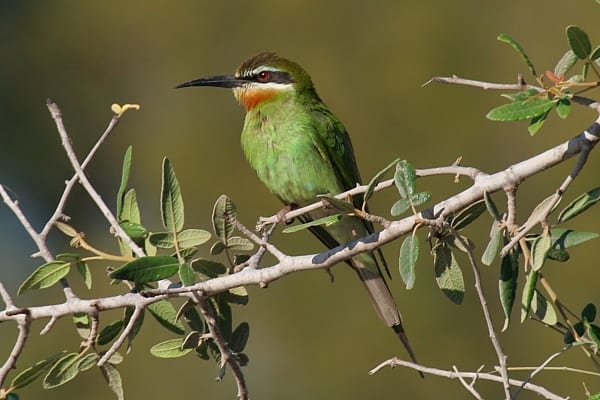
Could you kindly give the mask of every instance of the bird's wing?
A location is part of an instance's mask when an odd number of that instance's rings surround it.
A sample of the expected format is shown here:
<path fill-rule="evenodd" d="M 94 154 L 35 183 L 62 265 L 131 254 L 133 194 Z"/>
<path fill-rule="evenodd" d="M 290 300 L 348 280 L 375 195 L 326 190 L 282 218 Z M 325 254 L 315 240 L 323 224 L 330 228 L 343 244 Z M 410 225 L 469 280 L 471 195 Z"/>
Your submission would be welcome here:
<path fill-rule="evenodd" d="M 361 183 L 361 179 L 350 138 L 344 126 L 333 114 L 330 110 L 321 103 L 316 106 L 311 119 L 315 124 L 313 137 L 316 142 L 315 145 L 322 152 L 329 162 L 339 184 L 338 192 L 349 190 Z M 326 230 L 319 227 L 314 227 L 310 229 L 324 244 L 330 248 L 337 246 L 339 244 Z M 382 266 L 390 277 L 389 269 L 383 255 L 381 249 L 377 249 L 378 267 Z M 374 232 L 374 227 L 369 221 L 361 220 L 363 226 L 366 234 L 370 234 Z M 362 208 L 363 196 L 353 196 L 353 203 L 356 208 Z"/>

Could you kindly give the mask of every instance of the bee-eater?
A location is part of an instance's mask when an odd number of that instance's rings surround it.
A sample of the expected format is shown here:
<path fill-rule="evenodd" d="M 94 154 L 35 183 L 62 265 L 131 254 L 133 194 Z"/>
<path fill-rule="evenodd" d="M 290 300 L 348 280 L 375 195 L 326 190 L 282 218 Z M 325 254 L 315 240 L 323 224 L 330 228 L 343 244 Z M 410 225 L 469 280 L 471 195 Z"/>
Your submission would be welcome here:
<path fill-rule="evenodd" d="M 300 207 L 316 201 L 317 195 L 341 193 L 352 188 L 361 181 L 350 139 L 344 126 L 319 97 L 307 72 L 298 64 L 272 53 L 261 53 L 241 63 L 234 75 L 205 77 L 180 84 L 177 88 L 197 86 L 213 86 L 233 89 L 234 97 L 247 109 L 241 137 L 242 148 L 248 161 L 266 187 L 288 207 Z M 387 266 L 379 251 L 380 261 L 371 252 L 358 255 L 348 261 L 358 275 L 367 290 L 379 317 L 396 332 L 412 359 L 416 361 L 402 324 L 402 319 L 389 288 L 382 275 L 380 265 Z M 357 217 L 346 216 L 333 225 L 311 227 L 312 231 L 329 249 L 374 232 L 372 224 Z M 320 209 L 299 218 L 305 222 L 326 216 L 331 210 Z M 356 196 L 353 201 L 357 208 L 361 207 L 362 199 Z"/>

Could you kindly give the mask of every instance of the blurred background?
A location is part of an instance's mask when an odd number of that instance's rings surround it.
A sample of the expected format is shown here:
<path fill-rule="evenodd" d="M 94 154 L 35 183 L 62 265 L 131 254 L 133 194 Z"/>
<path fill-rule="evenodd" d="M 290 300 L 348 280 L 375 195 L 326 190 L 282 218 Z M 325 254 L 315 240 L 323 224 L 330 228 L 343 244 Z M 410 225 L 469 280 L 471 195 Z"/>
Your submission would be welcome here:
<path fill-rule="evenodd" d="M 574 23 L 587 31 L 594 43 L 600 42 L 599 5 L 594 1 L 473 2 L 343 1 L 113 1 L 58 1 L 0 2 L 0 182 L 11 189 L 34 225 L 39 229 L 53 211 L 71 171 L 44 101 L 50 97 L 60 106 L 76 151 L 83 158 L 110 120 L 112 103 L 140 103 L 141 110 L 127 114 L 86 171 L 108 204 L 114 205 L 123 154 L 128 145 L 133 145 L 133 168 L 130 184 L 137 189 L 144 224 L 158 231 L 161 159 L 167 155 L 175 167 L 184 194 L 187 227 L 209 229 L 212 204 L 223 192 L 235 200 L 241 221 L 252 227 L 259 216 L 273 215 L 281 206 L 261 185 L 246 163 L 238 143 L 244 114 L 229 91 L 215 88 L 172 90 L 177 83 L 208 75 L 232 73 L 243 60 L 260 51 L 275 51 L 302 64 L 312 76 L 321 96 L 348 128 L 365 181 L 398 156 L 421 168 L 448 165 L 461 155 L 465 164 L 493 173 L 572 137 L 596 118 L 591 111 L 577 107 L 566 122 L 553 115 L 539 134 L 531 138 L 524 123 L 495 123 L 485 119 L 486 112 L 503 102 L 498 93 L 465 87 L 422 84 L 434 76 L 452 75 L 498 82 L 515 82 L 517 74 L 529 72 L 514 51 L 495 37 L 505 32 L 522 42 L 539 71 L 551 70 L 567 48 L 564 27 Z M 250 287 L 250 304 L 234 310 L 234 320 L 250 322 L 249 365 L 245 370 L 252 399 L 259 399 L 465 398 L 469 396 L 457 382 L 435 377 L 420 380 L 415 372 L 399 368 L 368 376 L 367 371 L 390 356 L 407 357 L 396 338 L 377 319 L 353 272 L 341 265 L 333 269 L 337 280 L 333 286 L 321 271 L 292 275 L 264 289 Z M 391 286 L 401 308 L 413 346 L 423 364 L 445 369 L 490 370 L 496 361 L 474 292 L 472 274 L 464 256 L 460 259 L 468 288 L 464 304 L 456 307 L 437 289 L 427 246 L 423 240 L 415 289 L 405 291 L 396 269 L 400 242 L 384 248 L 394 276 Z M 162 361 L 149 355 L 150 346 L 173 336 L 149 318 L 131 353 L 120 367 L 127 399 L 166 398 L 235 399 L 235 386 L 229 374 L 222 383 L 216 383 L 217 365 L 191 357 Z M 572 250 L 570 263 L 546 265 L 546 275 L 565 303 L 577 312 L 588 302 L 600 303 L 593 243 Z M 561 337 L 534 321 L 518 324 L 518 309 L 515 305 L 513 325 L 499 336 L 512 366 L 536 366 L 562 347 Z M 0 207 L 0 277 L 14 295 L 19 284 L 41 261 L 28 257 L 37 249 L 6 207 Z M 67 318 L 42 339 L 37 335 L 45 322 L 34 322 L 30 341 L 17 366 L 21 369 L 61 349 L 77 351 L 80 339 Z M 99 248 L 118 251 L 100 214 L 78 187 L 66 208 L 74 226 Z M 89 400 L 113 397 L 97 370 L 90 370 L 64 386 L 45 392 L 38 381 L 20 392 L 23 398 L 63 399 L 84 396 Z M 519 218 L 525 219 L 530 209 L 560 184 L 572 166 L 571 160 L 526 182 L 519 191 Z M 584 398 L 583 381 L 593 393 L 600 391 L 599 379 L 566 372 L 543 372 L 535 381 L 562 395 Z M 275 243 L 289 254 L 319 251 L 321 245 L 306 232 L 290 236 L 276 235 Z M 94 264 L 95 288 L 87 293 L 76 276 L 70 279 L 81 297 L 89 298 L 119 293 L 124 288 L 107 286 L 103 264 Z M 451 176 L 419 180 L 420 189 L 432 191 L 437 201 L 468 186 L 468 180 L 454 186 Z M 482 270 L 496 328 L 504 321 L 497 297 L 498 265 Z M 567 200 L 597 185 L 598 158 L 595 153 L 567 195 Z M 30 293 L 16 299 L 18 305 L 38 305 L 62 301 L 62 292 L 56 288 Z M 554 365 L 594 369 L 583 353 L 574 349 L 556 360 Z M 0 355 L 4 361 L 17 334 L 13 324 L 0 325 Z M 466 232 L 483 250 L 489 230 L 489 221 L 483 218 Z M 372 210 L 386 217 L 397 195 L 390 191 L 375 196 Z M 598 209 L 574 220 L 571 226 L 581 230 L 598 229 Z M 69 251 L 67 238 L 54 233 L 50 243 L 55 254 Z M 500 385 L 483 383 L 479 389 L 489 399 L 502 397 Z M 103 324 L 120 317 L 120 311 L 102 317 Z M 520 398 L 535 398 L 524 392 Z"/>

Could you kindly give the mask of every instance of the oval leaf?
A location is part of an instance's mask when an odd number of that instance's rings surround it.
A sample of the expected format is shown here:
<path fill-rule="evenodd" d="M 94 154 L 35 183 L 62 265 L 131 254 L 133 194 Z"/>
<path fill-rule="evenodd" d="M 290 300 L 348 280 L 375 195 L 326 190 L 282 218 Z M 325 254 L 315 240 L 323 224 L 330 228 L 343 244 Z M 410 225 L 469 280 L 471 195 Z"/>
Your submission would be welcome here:
<path fill-rule="evenodd" d="M 552 240 L 550 236 L 545 234 L 536 238 L 532 246 L 531 253 L 531 266 L 534 271 L 539 271 L 542 267 L 545 261 L 547 254 L 550 249 L 552 244 Z"/>
<path fill-rule="evenodd" d="M 569 49 L 561 58 L 556 65 L 554 69 L 554 74 L 558 76 L 564 75 L 575 65 L 578 60 L 578 58 L 573 51 L 574 50 Z"/>
<path fill-rule="evenodd" d="M 231 339 L 229 345 L 232 351 L 236 353 L 241 353 L 244 349 L 247 343 L 249 336 L 250 330 L 248 322 L 243 322 L 232 332 Z"/>
<path fill-rule="evenodd" d="M 28 385 L 38 378 L 42 374 L 48 370 L 54 363 L 58 359 L 63 356 L 67 352 L 63 351 L 63 352 L 58 353 L 36 363 L 32 366 L 24 370 L 17 375 L 12 381 L 10 386 L 14 391 Z"/>
<path fill-rule="evenodd" d="M 493 262 L 499 250 L 503 233 L 503 230 L 501 230 L 498 221 L 494 220 L 492 223 L 490 234 L 490 239 L 482 256 L 481 260 L 484 265 L 490 266 Z"/>
<path fill-rule="evenodd" d="M 179 266 L 179 276 L 181 281 L 184 286 L 189 286 L 193 285 L 196 281 L 195 271 L 187 264 L 185 263 Z"/>
<path fill-rule="evenodd" d="M 552 326 L 557 324 L 558 320 L 556 312 L 554 308 L 550 302 L 537 290 L 535 290 L 535 295 L 532 300 L 531 304 L 531 308 L 535 315 L 543 322 L 548 325 Z"/>
<path fill-rule="evenodd" d="M 395 202 L 392 207 L 390 211 L 391 215 L 394 216 L 399 216 L 401 215 L 411 208 L 411 206 L 408 200 L 403 198 Z"/>
<path fill-rule="evenodd" d="M 443 245 L 438 245 L 433 248 L 436 280 L 438 286 L 447 297 L 455 304 L 461 304 L 464 298 L 465 290 L 463 275 L 461 270 L 453 254 L 447 246 Z"/>
<path fill-rule="evenodd" d="M 592 50 L 590 41 L 588 35 L 580 28 L 577 26 L 571 25 L 566 28 L 566 32 L 567 38 L 569 45 L 573 52 L 578 58 L 582 59 L 586 59 L 590 54 Z"/>
<path fill-rule="evenodd" d="M 150 353 L 156 357 L 163 358 L 176 358 L 181 357 L 189 353 L 193 349 L 187 348 L 183 349 L 182 347 L 184 338 L 179 338 L 177 339 L 173 339 L 162 342 L 155 345 L 150 349 Z"/>
<path fill-rule="evenodd" d="M 171 303 L 165 300 L 161 300 L 159 301 L 148 305 L 147 309 L 158 322 L 164 327 L 172 332 L 176 333 L 181 335 L 185 333 L 184 328 L 180 321 L 176 321 L 177 312 Z"/>
<path fill-rule="evenodd" d="M 230 216 L 237 219 L 237 213 L 235 205 L 227 196 L 221 195 L 214 204 L 212 216 L 213 228 L 216 236 L 224 245 L 233 232 L 234 226 L 225 216 Z"/>
<path fill-rule="evenodd" d="M 119 372 L 117 368 L 111 363 L 106 363 L 100 367 L 102 372 L 103 376 L 107 382 L 110 388 L 117 396 L 117 400 L 124 400 L 124 394 L 122 384 L 122 380 Z"/>
<path fill-rule="evenodd" d="M 550 232 L 552 240 L 552 249 L 559 249 L 563 250 L 583 243 L 592 239 L 594 239 L 600 236 L 598 233 L 592 232 L 575 231 L 573 230 L 561 228 L 551 228 Z"/>
<path fill-rule="evenodd" d="M 491 110 L 486 116 L 489 119 L 495 121 L 517 121 L 530 119 L 543 115 L 552 109 L 555 105 L 555 101 L 544 97 L 538 97 L 520 101 L 502 105 Z"/>
<path fill-rule="evenodd" d="M 17 293 L 20 295 L 30 290 L 47 288 L 52 286 L 58 282 L 67 275 L 70 269 L 70 263 L 62 261 L 54 261 L 42 265 L 35 270 L 20 286 Z"/>
<path fill-rule="evenodd" d="M 600 187 L 597 187 L 579 196 L 575 199 L 568 205 L 562 210 L 558 217 L 558 222 L 564 222 L 577 216 L 600 201 Z"/>
<path fill-rule="evenodd" d="M 210 278 L 214 278 L 226 272 L 226 267 L 221 263 L 206 259 L 199 258 L 192 261 L 191 266 L 195 271 L 205 275 Z"/>
<path fill-rule="evenodd" d="M 535 289 L 537 282 L 538 272 L 532 270 L 527 276 L 525 285 L 522 293 L 521 310 L 521 323 L 524 322 L 528 315 L 531 307 L 531 303 L 534 296 Z"/>
<path fill-rule="evenodd" d="M 506 331 L 509 325 L 510 317 L 516 296 L 517 291 L 518 269 L 518 252 L 511 250 L 506 256 L 502 258 L 499 280 L 499 290 L 501 303 L 505 317 L 505 322 L 502 331 Z"/>
<path fill-rule="evenodd" d="M 394 177 L 394 181 L 397 188 L 399 192 L 401 197 L 407 199 L 413 194 L 415 190 L 416 180 L 416 171 L 406 160 L 402 160 L 396 164 L 396 171 Z"/>
<path fill-rule="evenodd" d="M 108 277 L 115 279 L 127 280 L 139 283 L 144 283 L 158 281 L 169 277 L 177 273 L 179 269 L 179 264 L 174 257 L 166 256 L 148 256 L 138 258 L 111 272 Z"/>
<path fill-rule="evenodd" d="M 486 206 L 484 200 L 479 200 L 459 212 L 456 216 L 452 218 L 451 225 L 455 230 L 460 230 L 464 228 L 477 219 L 482 213 L 486 211 Z"/>
<path fill-rule="evenodd" d="M 413 235 L 406 237 L 401 246 L 399 260 L 399 268 L 401 277 L 406 286 L 407 289 L 412 289 L 416 279 L 415 269 L 419 254 L 419 241 L 417 237 Z"/>
<path fill-rule="evenodd" d="M 78 353 L 69 353 L 58 360 L 50 370 L 43 380 L 43 385 L 44 389 L 50 389 L 61 385 L 75 378 L 79 371 L 78 366 Z"/>
<path fill-rule="evenodd" d="M 209 231 L 198 229 L 188 229 L 181 232 L 177 235 L 177 239 L 179 244 L 179 247 L 183 249 L 201 245 L 207 242 L 212 237 Z"/>
<path fill-rule="evenodd" d="M 248 239 L 235 236 L 237 237 L 230 237 L 227 241 L 227 248 L 233 251 L 249 251 L 253 250 L 254 246 L 254 243 Z"/>
<path fill-rule="evenodd" d="M 169 160 L 166 157 L 163 161 L 163 170 L 161 196 L 161 214 L 164 227 L 170 232 L 178 232 L 183 229 L 184 221 L 184 206 L 178 181 L 176 177 L 175 172 Z"/>
<path fill-rule="evenodd" d="M 101 345 L 105 345 L 112 341 L 120 333 L 125 323 L 121 320 L 116 320 L 111 323 L 103 328 L 99 334 L 96 340 L 97 344 Z"/>

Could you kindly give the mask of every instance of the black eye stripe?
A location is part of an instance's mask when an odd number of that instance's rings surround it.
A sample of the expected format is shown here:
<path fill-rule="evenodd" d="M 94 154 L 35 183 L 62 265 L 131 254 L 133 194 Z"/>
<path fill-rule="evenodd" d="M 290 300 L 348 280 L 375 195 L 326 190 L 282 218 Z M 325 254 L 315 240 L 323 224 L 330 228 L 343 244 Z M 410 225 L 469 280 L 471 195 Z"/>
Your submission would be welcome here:
<path fill-rule="evenodd" d="M 249 77 L 249 79 L 255 82 L 259 82 L 263 83 L 270 82 L 286 84 L 287 83 L 292 83 L 294 82 L 290 74 L 284 71 L 263 70 Z M 258 75 L 262 72 L 268 72 L 268 79 L 265 81 L 264 79 L 260 80 Z"/>

